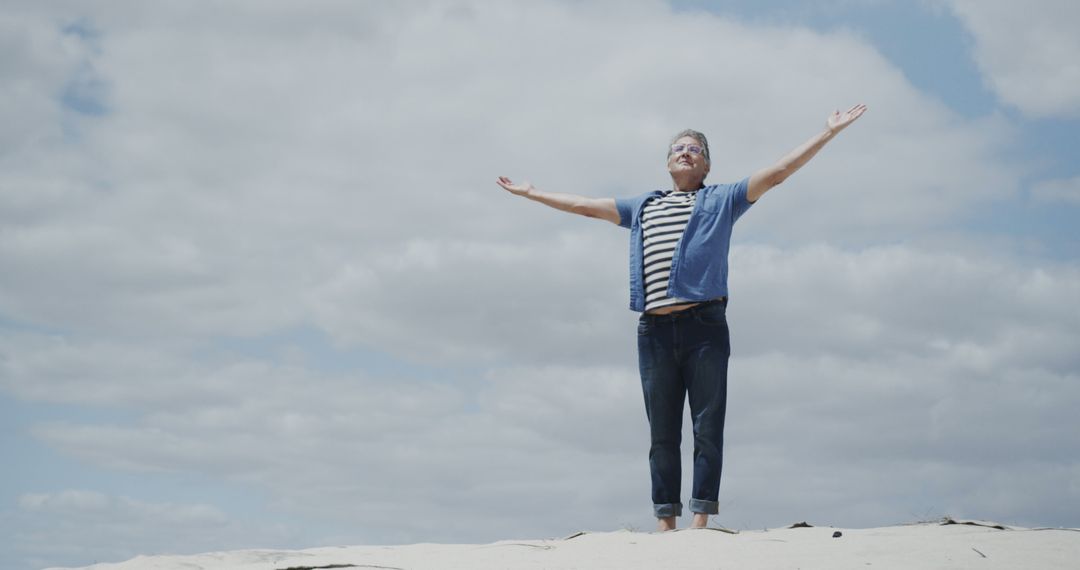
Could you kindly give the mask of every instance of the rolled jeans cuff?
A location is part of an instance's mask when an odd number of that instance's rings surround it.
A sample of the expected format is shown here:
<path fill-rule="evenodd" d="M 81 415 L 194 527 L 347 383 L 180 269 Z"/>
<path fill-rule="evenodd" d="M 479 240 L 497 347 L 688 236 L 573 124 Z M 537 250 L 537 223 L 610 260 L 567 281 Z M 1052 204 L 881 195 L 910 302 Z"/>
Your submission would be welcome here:
<path fill-rule="evenodd" d="M 656 518 L 677 517 L 682 515 L 682 503 L 674 503 L 672 504 L 654 504 L 654 514 Z"/>
<path fill-rule="evenodd" d="M 689 502 L 689 510 L 694 513 L 714 515 L 714 514 L 718 514 L 718 509 L 719 505 L 718 501 L 712 501 L 696 499 L 691 498 Z"/>

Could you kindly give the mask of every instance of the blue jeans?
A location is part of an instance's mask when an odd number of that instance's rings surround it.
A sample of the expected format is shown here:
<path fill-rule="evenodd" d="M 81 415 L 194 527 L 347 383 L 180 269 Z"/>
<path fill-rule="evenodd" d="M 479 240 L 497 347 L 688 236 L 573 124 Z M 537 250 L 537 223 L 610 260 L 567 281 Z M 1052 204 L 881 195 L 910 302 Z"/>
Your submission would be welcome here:
<path fill-rule="evenodd" d="M 693 485 L 689 507 L 693 513 L 714 514 L 718 513 L 718 494 L 721 475 L 727 386 L 727 369 L 730 352 L 729 332 L 726 319 L 726 299 L 706 303 L 668 315 L 641 315 L 638 326 L 638 355 L 646 412 L 650 426 L 651 444 L 649 455 L 654 513 L 657 518 L 682 515 L 680 451 L 684 405 L 688 395 L 694 434 Z"/>

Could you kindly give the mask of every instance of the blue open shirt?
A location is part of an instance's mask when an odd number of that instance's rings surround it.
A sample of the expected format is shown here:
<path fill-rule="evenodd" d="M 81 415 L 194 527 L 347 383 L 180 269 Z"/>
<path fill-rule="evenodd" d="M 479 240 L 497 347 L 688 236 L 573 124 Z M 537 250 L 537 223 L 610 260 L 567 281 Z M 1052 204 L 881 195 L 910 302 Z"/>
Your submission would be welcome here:
<path fill-rule="evenodd" d="M 672 258 L 667 295 L 694 301 L 706 301 L 727 295 L 728 254 L 734 222 L 753 205 L 747 199 L 748 178 L 732 184 L 711 185 L 700 189 L 683 235 L 678 241 Z M 619 225 L 630 229 L 630 310 L 643 312 L 645 301 L 643 278 L 643 233 L 640 220 L 645 203 L 649 198 L 661 195 L 663 191 L 654 191 L 630 198 L 616 198 L 616 205 L 620 218 Z"/>

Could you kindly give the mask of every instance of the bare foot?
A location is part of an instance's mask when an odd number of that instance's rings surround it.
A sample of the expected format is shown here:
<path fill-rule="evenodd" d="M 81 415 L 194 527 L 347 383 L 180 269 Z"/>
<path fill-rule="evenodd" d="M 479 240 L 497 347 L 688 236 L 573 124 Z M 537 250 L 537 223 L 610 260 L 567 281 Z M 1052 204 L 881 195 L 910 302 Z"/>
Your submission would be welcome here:
<path fill-rule="evenodd" d="M 707 528 L 709 519 L 709 515 L 701 513 L 695 513 L 690 528 Z"/>
<path fill-rule="evenodd" d="M 676 530 L 676 517 L 672 516 L 673 517 L 666 517 L 658 518 L 658 524 L 657 529 L 662 532 L 665 531 Z"/>

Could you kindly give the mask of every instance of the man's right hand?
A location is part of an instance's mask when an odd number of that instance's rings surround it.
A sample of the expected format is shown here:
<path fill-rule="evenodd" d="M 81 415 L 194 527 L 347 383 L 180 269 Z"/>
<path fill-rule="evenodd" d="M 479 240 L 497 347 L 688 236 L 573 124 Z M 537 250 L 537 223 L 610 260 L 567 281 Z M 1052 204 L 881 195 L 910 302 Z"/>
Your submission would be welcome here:
<path fill-rule="evenodd" d="M 520 196 L 526 196 L 535 189 L 531 183 L 527 182 L 516 184 L 508 178 L 504 176 L 500 176 L 497 180 L 497 184 L 513 194 Z"/>

